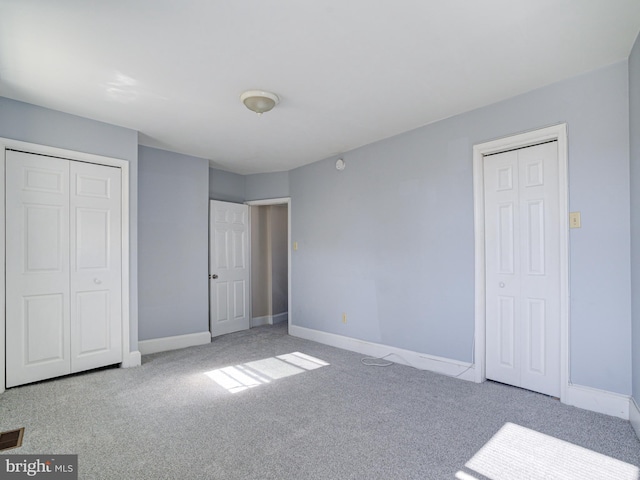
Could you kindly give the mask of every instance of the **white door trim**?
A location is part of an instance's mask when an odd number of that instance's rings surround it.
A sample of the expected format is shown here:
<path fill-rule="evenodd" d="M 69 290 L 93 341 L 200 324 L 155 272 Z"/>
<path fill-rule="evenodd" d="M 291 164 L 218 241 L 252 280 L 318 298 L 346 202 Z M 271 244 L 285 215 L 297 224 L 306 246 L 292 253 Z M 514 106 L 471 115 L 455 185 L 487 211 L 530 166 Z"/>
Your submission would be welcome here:
<path fill-rule="evenodd" d="M 0 138 L 0 211 L 5 212 L 5 149 L 13 149 L 32 153 L 97 164 L 121 168 L 122 182 L 122 219 L 122 249 L 121 268 L 122 280 L 121 284 L 122 292 L 122 348 L 123 356 L 121 366 L 126 367 L 140 365 L 140 352 L 130 349 L 130 316 L 129 307 L 130 303 L 129 234 L 129 162 L 125 160 L 63 149 L 4 138 Z M 5 312 L 5 276 L 4 271 L 0 277 L 0 393 L 4 392 L 6 379 L 5 374 L 6 363 L 5 352 L 6 341 L 5 334 L 6 323 Z M 5 223 L 3 220 L 0 224 L 0 264 L 5 265 Z"/>
<path fill-rule="evenodd" d="M 561 365 L 560 382 L 561 402 L 566 399 L 569 382 L 569 294 L 568 273 L 569 269 L 568 220 L 568 166 L 567 127 L 565 123 L 533 131 L 474 145 L 473 150 L 474 224 L 475 250 L 475 381 L 479 383 L 486 380 L 486 364 L 485 355 L 486 339 L 485 335 L 486 317 L 485 297 L 486 293 L 485 276 L 484 188 L 483 159 L 484 155 L 525 147 L 548 141 L 558 140 L 559 183 L 560 277 L 560 323 L 561 327 L 560 350 Z"/>
<path fill-rule="evenodd" d="M 249 206 L 279 205 L 286 204 L 287 206 L 287 230 L 288 258 L 288 273 L 287 271 L 288 279 L 288 327 L 291 327 L 292 323 L 292 306 L 291 271 L 292 250 L 291 237 L 291 197 L 281 197 L 279 198 L 267 199 L 250 201 L 246 201 L 245 204 Z M 249 241 L 251 246 L 251 221 L 249 227 Z M 251 268 L 251 258 L 250 260 L 250 270 Z M 253 318 L 252 313 L 250 318 Z"/>

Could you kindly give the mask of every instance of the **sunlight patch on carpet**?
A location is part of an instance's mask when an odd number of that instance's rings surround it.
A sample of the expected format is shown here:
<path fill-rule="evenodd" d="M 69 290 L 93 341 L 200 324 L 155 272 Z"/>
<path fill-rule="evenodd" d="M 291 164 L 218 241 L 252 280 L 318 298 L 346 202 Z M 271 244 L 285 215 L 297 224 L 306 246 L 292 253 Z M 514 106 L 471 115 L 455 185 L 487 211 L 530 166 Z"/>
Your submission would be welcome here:
<path fill-rule="evenodd" d="M 640 472 L 638 467 L 593 451 L 512 423 L 506 423 L 464 466 L 492 480 L 534 479 L 543 478 L 549 480 L 638 480 Z M 457 480 L 472 480 L 476 477 L 466 472 L 459 471 L 456 475 Z"/>
<path fill-rule="evenodd" d="M 250 362 L 239 365 L 226 367 L 206 372 L 206 375 L 231 393 L 237 393 L 276 380 L 319 368 L 329 365 L 326 361 L 299 352 L 292 353 Z"/>

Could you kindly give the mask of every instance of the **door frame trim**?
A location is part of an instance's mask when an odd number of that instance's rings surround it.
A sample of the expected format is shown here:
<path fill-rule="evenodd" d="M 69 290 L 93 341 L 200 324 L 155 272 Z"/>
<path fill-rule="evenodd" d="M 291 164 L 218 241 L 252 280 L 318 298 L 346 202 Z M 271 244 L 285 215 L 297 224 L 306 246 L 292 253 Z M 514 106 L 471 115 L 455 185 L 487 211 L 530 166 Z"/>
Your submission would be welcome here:
<path fill-rule="evenodd" d="M 13 149 L 35 154 L 121 168 L 121 200 L 122 216 L 121 220 L 122 250 L 121 262 L 122 328 L 122 367 L 140 365 L 140 353 L 131 349 L 130 342 L 130 272 L 129 263 L 130 259 L 129 240 L 130 235 L 129 224 L 130 213 L 129 190 L 130 177 L 129 172 L 129 161 L 120 159 L 14 140 L 0 137 L 0 211 L 5 212 L 5 177 L 6 149 Z M 5 373 L 6 363 L 6 344 L 5 331 L 6 327 L 5 308 L 5 252 L 5 223 L 3 220 L 0 224 L 0 262 L 3 266 L 3 273 L 0 277 L 0 393 L 4 392 L 6 381 Z"/>
<path fill-rule="evenodd" d="M 486 338 L 485 333 L 486 321 L 485 246 L 484 213 L 484 185 L 483 160 L 485 155 L 497 153 L 513 149 L 523 148 L 547 141 L 558 141 L 559 193 L 560 280 L 560 399 L 564 402 L 567 396 L 567 388 L 569 384 L 570 353 L 569 336 L 570 323 L 569 286 L 568 199 L 568 148 L 566 123 L 555 125 L 474 145 L 473 150 L 474 233 L 475 251 L 475 344 L 474 352 L 475 382 L 480 383 L 486 380 Z"/>
<path fill-rule="evenodd" d="M 291 271 L 292 267 L 291 263 L 292 257 L 291 226 L 291 197 L 279 197 L 277 198 L 259 200 L 245 201 L 245 204 L 249 206 L 257 206 L 278 205 L 287 204 L 287 244 L 288 252 L 287 256 L 288 262 L 288 308 L 287 306 L 288 316 L 287 322 L 290 329 L 292 323 L 292 288 Z M 251 221 L 249 227 L 249 244 L 251 248 Z M 251 277 L 251 260 L 250 258 L 250 279 Z M 248 212 L 252 212 L 250 208 Z"/>

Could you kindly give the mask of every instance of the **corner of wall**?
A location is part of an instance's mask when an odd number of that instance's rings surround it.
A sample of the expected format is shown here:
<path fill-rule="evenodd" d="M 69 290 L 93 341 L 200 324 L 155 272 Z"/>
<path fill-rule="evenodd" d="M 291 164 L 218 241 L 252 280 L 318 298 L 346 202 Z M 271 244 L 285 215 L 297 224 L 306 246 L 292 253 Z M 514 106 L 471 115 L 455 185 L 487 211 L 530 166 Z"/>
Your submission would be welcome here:
<path fill-rule="evenodd" d="M 566 390 L 566 394 L 562 399 L 562 403 L 587 410 L 612 416 L 628 420 L 630 415 L 629 406 L 629 396 L 594 388 L 573 384 L 569 384 Z"/>
<path fill-rule="evenodd" d="M 630 419 L 639 438 L 640 438 L 640 411 L 637 406 L 640 401 L 640 294 L 636 293 L 640 284 L 640 222 L 640 208 L 637 203 L 640 198 L 640 46 L 640 34 L 639 34 L 630 53 L 628 62 L 629 88 L 629 127 L 630 183 L 631 208 L 630 212 L 631 234 L 631 285 L 632 289 L 631 308 L 631 329 L 632 355 L 631 362 L 632 392 L 630 410 Z"/>
<path fill-rule="evenodd" d="M 629 419 L 632 426 L 638 438 L 640 439 L 640 408 L 636 402 L 633 397 L 630 398 L 629 415 Z"/>
<path fill-rule="evenodd" d="M 144 355 L 161 352 L 180 349 L 195 346 L 204 345 L 211 342 L 211 334 L 208 330 L 204 332 L 165 337 L 141 341 L 139 343 L 139 350 L 138 355 Z"/>

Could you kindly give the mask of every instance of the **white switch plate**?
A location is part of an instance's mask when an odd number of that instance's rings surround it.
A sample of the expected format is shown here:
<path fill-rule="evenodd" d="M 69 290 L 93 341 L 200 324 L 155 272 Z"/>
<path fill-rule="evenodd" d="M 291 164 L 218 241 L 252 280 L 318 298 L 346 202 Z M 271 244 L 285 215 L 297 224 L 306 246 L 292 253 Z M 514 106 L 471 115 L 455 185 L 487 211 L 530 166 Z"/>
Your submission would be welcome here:
<path fill-rule="evenodd" d="M 569 217 L 570 224 L 570 228 L 581 228 L 581 216 L 580 212 L 570 212 Z"/>

